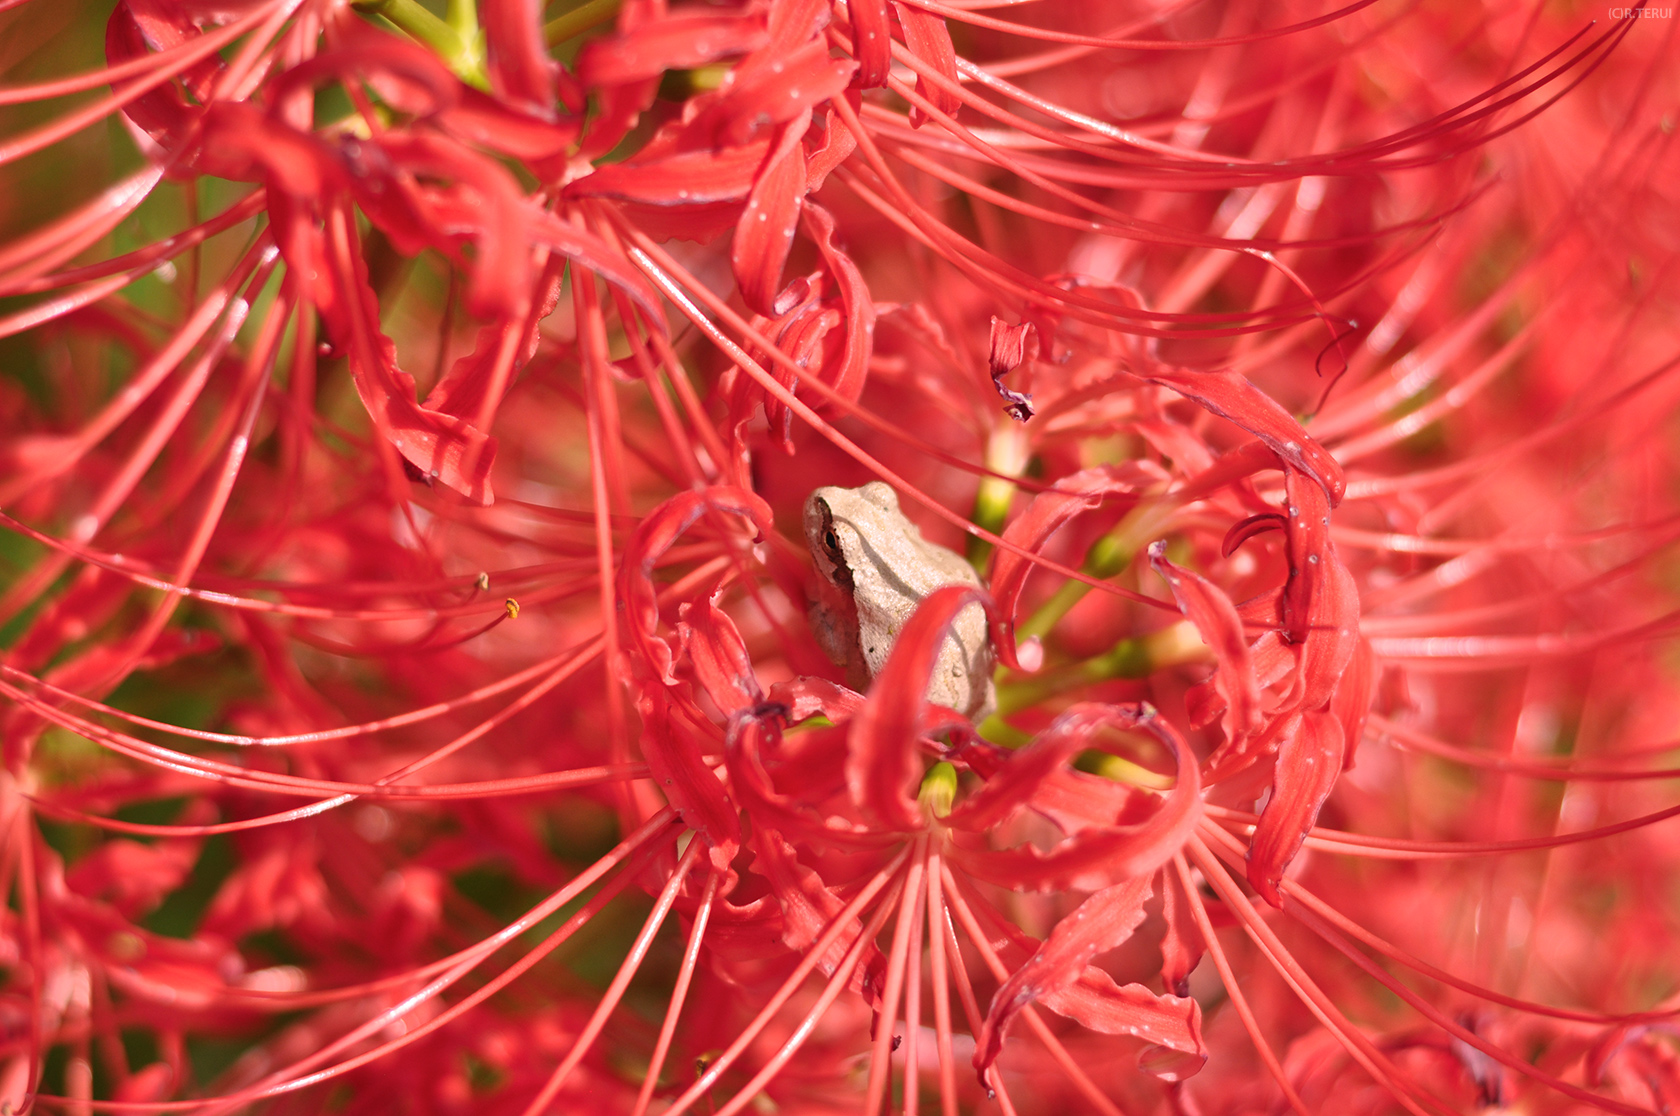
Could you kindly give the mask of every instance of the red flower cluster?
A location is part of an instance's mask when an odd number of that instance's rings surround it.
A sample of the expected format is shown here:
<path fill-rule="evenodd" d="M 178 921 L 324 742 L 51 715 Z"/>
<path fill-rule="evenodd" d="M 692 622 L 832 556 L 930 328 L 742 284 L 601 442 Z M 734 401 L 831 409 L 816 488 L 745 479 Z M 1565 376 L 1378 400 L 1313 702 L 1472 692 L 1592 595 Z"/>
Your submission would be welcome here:
<path fill-rule="evenodd" d="M 0 0 L 0 346 L 1 877 L 0 1104 L 6 1111 L 855 1112 L 1648 1112 L 1680 1102 L 1672 780 L 1674 598 L 1676 329 L 1675 44 L 1662 23 L 1520 9 L 1094 2 L 997 8 L 979 0 L 766 0 L 669 8 L 663 0 L 449 0 L 441 14 L 416 0 L 120 0 L 111 12 Z M 987 578 L 923 594 L 870 686 L 853 690 L 810 632 L 811 567 L 799 511 L 814 487 L 889 481 L 919 524 Z M 979 723 L 927 697 L 949 631 L 986 611 L 998 706 Z"/>

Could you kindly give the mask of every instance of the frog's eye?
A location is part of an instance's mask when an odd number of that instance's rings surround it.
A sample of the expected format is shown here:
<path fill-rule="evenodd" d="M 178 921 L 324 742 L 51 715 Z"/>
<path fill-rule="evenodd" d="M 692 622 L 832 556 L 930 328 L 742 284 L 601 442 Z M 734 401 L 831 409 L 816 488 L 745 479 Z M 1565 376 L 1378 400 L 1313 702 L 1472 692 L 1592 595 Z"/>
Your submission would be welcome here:
<path fill-rule="evenodd" d="M 825 548 L 830 554 L 836 555 L 840 555 L 840 547 L 838 538 L 836 533 L 831 527 L 824 532 L 822 540 Z"/>

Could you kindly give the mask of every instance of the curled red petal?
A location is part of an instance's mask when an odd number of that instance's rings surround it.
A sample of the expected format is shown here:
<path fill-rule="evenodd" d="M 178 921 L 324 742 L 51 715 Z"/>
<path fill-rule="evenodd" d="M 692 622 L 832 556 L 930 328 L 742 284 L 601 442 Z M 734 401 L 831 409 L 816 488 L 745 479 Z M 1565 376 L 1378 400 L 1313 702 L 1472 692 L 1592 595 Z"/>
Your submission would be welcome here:
<path fill-rule="evenodd" d="M 1302 715 L 1298 729 L 1285 737 L 1277 752 L 1271 796 L 1263 810 L 1249 847 L 1247 873 L 1250 884 L 1274 907 L 1283 907 L 1277 888 L 1289 864 L 1297 854 L 1342 770 L 1344 730 L 1340 721 L 1331 713 L 1309 712 Z"/>
<path fill-rule="evenodd" d="M 436 123 L 454 137 L 526 163 L 545 178 L 559 178 L 581 126 L 575 116 L 552 120 L 522 112 L 476 89 L 463 88 L 455 105 L 439 112 Z"/>
<path fill-rule="evenodd" d="M 1281 617 L 1284 635 L 1294 644 L 1305 642 L 1311 629 L 1314 599 L 1326 576 L 1326 559 L 1329 553 L 1329 502 L 1310 476 L 1297 470 L 1285 468 L 1285 527 L 1287 539 L 1288 575 L 1283 594 Z"/>
<path fill-rule="evenodd" d="M 493 381 L 496 366 L 511 333 L 524 333 L 524 338 L 511 352 L 512 364 L 504 384 L 511 383 L 513 373 L 535 355 L 540 341 L 538 323 L 557 306 L 560 290 L 558 271 L 552 270 L 542 292 L 541 302 L 522 320 L 497 322 L 482 327 L 477 334 L 473 351 L 457 360 L 432 388 L 423 403 L 426 408 L 442 413 L 460 416 L 478 416 Z"/>
<path fill-rule="evenodd" d="M 1300 677 L 1295 708 L 1317 709 L 1331 698 L 1359 640 L 1359 602 L 1356 582 L 1338 556 L 1329 534 L 1329 505 L 1327 496 L 1310 475 L 1285 467 L 1286 530 L 1289 573 L 1281 598 L 1282 635 L 1301 648 Z"/>
<path fill-rule="evenodd" d="M 994 379 L 1014 369 L 1024 362 L 1037 359 L 1040 346 L 1036 327 L 1030 322 L 1024 322 L 1014 326 L 1010 326 L 994 314 L 990 323 L 989 362 L 991 373 Z"/>
<path fill-rule="evenodd" d="M 273 193 L 317 205 L 348 186 L 348 177 L 334 150 L 319 139 L 273 119 L 248 102 L 217 101 L 203 111 L 202 125 L 204 140 L 196 165 L 206 173 L 237 180 L 261 182 Z"/>
<path fill-rule="evenodd" d="M 1022 364 L 1036 359 L 1040 350 L 1036 327 L 1030 321 L 1011 327 L 995 315 L 991 319 L 989 364 L 991 377 L 995 390 L 1007 403 L 1006 411 L 1018 421 L 1024 422 L 1033 416 L 1032 395 L 1008 388 L 1002 381 L 1002 377 Z"/>
<path fill-rule="evenodd" d="M 836 723 L 847 721 L 861 709 L 865 699 L 855 691 L 825 679 L 810 677 L 801 677 L 772 685 L 768 699 L 787 708 L 789 723 L 797 723 L 819 714 Z"/>
<path fill-rule="evenodd" d="M 825 361 L 824 379 L 834 391 L 844 398 L 855 401 L 862 393 L 873 348 L 873 339 L 877 315 L 871 291 L 860 270 L 835 241 L 836 224 L 833 217 L 819 205 L 808 201 L 802 211 L 807 234 L 816 245 L 826 268 L 836 282 L 845 328 L 838 358 Z M 825 400 L 813 407 L 824 414 L 833 406 Z"/>
<path fill-rule="evenodd" d="M 1125 1034 L 1150 1043 L 1137 1056 L 1137 1067 L 1166 1081 L 1181 1081 L 1199 1072 L 1209 1057 L 1200 1033 L 1201 1011 L 1198 1002 L 1187 996 L 1155 993 L 1142 984 L 1118 985 L 1105 971 L 1089 966 L 1071 986 L 1041 997 L 1040 1004 L 1092 1031 L 1107 1034 Z"/>
<path fill-rule="evenodd" d="M 614 150 L 638 123 L 642 113 L 655 102 L 659 85 L 658 77 L 651 77 L 636 82 L 600 87 L 594 90 L 598 111 L 589 117 L 577 155 L 583 159 L 596 160 Z"/>
<path fill-rule="evenodd" d="M 605 165 L 566 186 L 567 197 L 604 196 L 656 206 L 693 206 L 718 202 L 737 202 L 747 198 L 768 152 L 770 141 L 762 139 L 749 144 L 718 150 L 698 150 L 667 152 L 634 161 Z"/>
<path fill-rule="evenodd" d="M 806 169 L 801 139 L 810 119 L 808 113 L 786 124 L 779 139 L 768 155 L 737 224 L 731 250 L 731 261 L 737 285 L 746 304 L 757 313 L 771 315 L 802 207 L 806 184 Z"/>
<path fill-rule="evenodd" d="M 127 102 L 122 110 L 128 118 L 160 144 L 171 149 L 190 123 L 196 111 L 176 82 L 167 82 Z M 152 54 L 148 41 L 158 29 L 148 21 L 143 23 L 130 2 L 125 0 L 117 4 L 107 22 L 105 48 L 107 63 L 115 65 Z M 172 45 L 185 39 L 171 29 L 168 35 Z M 153 40 L 151 44 L 163 50 L 163 45 Z"/>
<path fill-rule="evenodd" d="M 1058 921 L 1040 947 L 1002 983 L 994 995 L 986 1018 L 976 1040 L 974 1063 L 982 1078 L 1000 1051 L 1005 1032 L 1016 1014 L 1029 1003 L 1073 985 L 1097 954 L 1115 948 L 1127 940 L 1146 915 L 1144 905 L 1154 891 L 1146 874 L 1097 891 Z"/>
<path fill-rule="evenodd" d="M 738 145 L 754 139 L 761 130 L 800 118 L 816 106 L 847 89 L 857 63 L 847 59 L 830 59 L 826 40 L 816 39 L 791 49 L 778 52 L 771 45 L 733 70 L 719 98 L 694 118 L 693 129 L 702 135 L 709 135 L 716 146 Z"/>
<path fill-rule="evenodd" d="M 935 69 L 954 86 L 958 83 L 954 48 L 944 17 L 895 0 L 893 7 L 904 33 L 904 43 L 909 52 L 919 60 Z M 932 103 L 937 110 L 948 116 L 956 116 L 962 103 L 954 92 L 944 86 L 932 83 L 918 74 L 916 92 Z M 913 105 L 908 116 L 913 127 L 920 127 L 927 118 Z"/>
<path fill-rule="evenodd" d="M 828 175 L 850 156 L 857 145 L 857 139 L 837 114 L 831 109 L 824 114 L 825 124 L 821 131 L 821 137 L 807 159 L 808 191 L 814 193 L 822 187 Z M 846 95 L 850 101 L 857 102 L 856 90 L 851 90 Z M 853 112 L 859 111 L 859 104 L 853 103 Z"/>
<path fill-rule="evenodd" d="M 1285 462 L 1313 476 L 1328 494 L 1332 508 L 1340 502 L 1346 483 L 1340 466 L 1333 456 L 1303 429 L 1298 421 L 1283 407 L 1240 374 L 1229 370 L 1206 372 L 1156 365 L 1133 371 L 1140 378 L 1167 386 L 1256 436 Z"/>
<path fill-rule="evenodd" d="M 845 903 L 826 886 L 818 875 L 799 861 L 793 848 L 772 830 L 754 845 L 758 855 L 756 865 L 764 874 L 782 907 L 784 944 L 797 953 L 807 953 L 845 908 Z M 832 942 L 819 961 L 819 968 L 832 975 L 864 927 L 854 916 L 846 929 Z M 878 949 L 872 945 L 868 949 L 878 957 Z"/>
<path fill-rule="evenodd" d="M 543 48 L 542 20 L 544 0 L 484 0 L 479 8 L 480 22 L 485 34 L 488 77 L 496 94 L 540 115 L 552 116 L 556 97 L 556 65 Z"/>
<path fill-rule="evenodd" d="M 679 493 L 652 510 L 638 526 L 624 550 L 618 577 L 618 597 L 624 608 L 628 650 L 632 652 L 638 667 L 669 686 L 677 682 L 672 672 L 673 656 L 670 645 L 658 637 L 658 604 L 652 576 L 655 565 L 681 535 L 703 515 L 720 512 L 747 519 L 760 539 L 773 529 L 770 507 L 756 494 L 729 486 L 717 486 Z"/>
<path fill-rule="evenodd" d="M 864 89 L 875 88 L 886 84 L 891 58 L 891 33 L 886 0 L 851 0 L 848 7 L 852 28 L 853 54 L 859 65 L 856 77 L 857 87 Z"/>
<path fill-rule="evenodd" d="M 497 448 L 496 439 L 484 435 L 467 421 L 423 408 L 413 401 L 414 379 L 396 367 L 388 339 L 381 336 L 377 344 L 383 355 L 372 360 L 353 354 L 350 361 L 354 386 L 375 427 L 421 475 L 454 490 L 475 503 L 487 505 L 495 501 L 489 476 Z"/>
<path fill-rule="evenodd" d="M 1199 963 L 1206 949 L 1206 944 L 1201 932 L 1187 908 L 1187 902 L 1178 879 L 1167 873 L 1162 886 L 1164 932 L 1161 943 L 1162 966 L 1161 973 L 1165 987 L 1176 995 L 1185 996 L 1189 994 L 1188 977 Z"/>
<path fill-rule="evenodd" d="M 521 317 L 528 308 L 532 283 L 530 231 L 537 208 L 527 204 L 517 180 L 500 163 L 440 136 L 392 132 L 366 143 L 348 137 L 342 146 L 351 184 L 363 212 L 409 255 L 429 246 L 451 255 L 459 239 L 470 239 L 477 250 L 470 266 L 466 305 L 479 317 Z M 422 178 L 428 183 L 447 180 L 448 186 L 421 184 Z"/>
<path fill-rule="evenodd" d="M 1154 710 L 1144 705 L 1117 706 L 1094 703 L 1079 703 L 1069 708 L 1025 746 L 1006 754 L 1001 764 L 981 772 L 986 780 L 983 786 L 956 805 L 945 821 L 953 829 L 981 833 L 994 829 L 1027 805 L 1038 806 L 1052 775 L 1094 744 L 1093 740 L 1105 727 L 1126 731 L 1155 718 Z M 1126 789 L 1106 782 L 1103 788 L 1128 793 Z"/>
<path fill-rule="evenodd" d="M 1361 636 L 1357 642 L 1346 669 L 1341 675 L 1329 705 L 1329 711 L 1334 714 L 1344 727 L 1344 771 L 1353 766 L 1369 712 L 1376 679 L 1376 668 L 1373 651 L 1368 640 Z"/>
<path fill-rule="evenodd" d="M 543 213 L 534 217 L 528 229 L 533 240 L 586 268 L 621 290 L 641 309 L 647 323 L 665 333 L 669 332 L 659 296 L 643 275 L 620 250 L 590 231 L 561 221 L 551 214 Z"/>
<path fill-rule="evenodd" d="M 872 840 L 875 836 L 871 829 L 820 811 L 816 804 L 838 798 L 845 792 L 845 740 L 847 729 L 843 726 L 809 727 L 789 738 L 780 731 L 779 710 L 770 702 L 765 707 L 777 716 L 742 716 L 731 729 L 728 741 L 728 775 L 735 797 L 756 828 L 762 827 L 790 835 L 799 842 L 829 843 L 839 836 Z"/>
<path fill-rule="evenodd" d="M 1063 888 L 1099 889 L 1156 869 L 1180 848 L 1200 816 L 1199 778 L 1194 755 L 1172 727 L 1146 704 L 1118 706 L 1083 703 L 1071 707 L 1029 745 L 1011 754 L 978 791 L 959 804 L 945 820 L 953 829 L 984 836 L 1019 809 L 1038 806 L 1047 773 L 1067 764 L 1085 750 L 1113 748 L 1104 738 L 1109 730 L 1140 731 L 1154 737 L 1175 757 L 1176 783 L 1146 820 L 1132 824 L 1092 825 L 1043 852 L 1029 845 L 998 850 L 958 842 L 951 857 L 974 875 L 1008 888 L 1045 891 Z"/>
<path fill-rule="evenodd" d="M 1234 606 L 1226 594 L 1209 580 L 1175 565 L 1165 558 L 1166 542 L 1158 540 L 1149 547 L 1149 558 L 1152 566 L 1167 582 L 1180 609 L 1191 621 L 1214 654 L 1217 666 L 1216 681 L 1225 697 L 1229 721 L 1226 734 L 1231 737 L 1251 732 L 1258 728 L 1261 714 L 1259 685 L 1254 670 L 1247 634 Z"/>
<path fill-rule="evenodd" d="M 1300 715 L 1298 706 L 1292 704 L 1268 716 L 1259 731 L 1244 737 L 1229 739 L 1216 748 L 1202 766 L 1202 780 L 1209 785 L 1215 784 L 1261 759 L 1274 753 L 1282 739 L 1296 730 Z M 1298 651 L 1286 648 L 1285 653 L 1292 661 L 1298 658 Z M 1276 638 L 1269 632 L 1265 639 Z"/>
<path fill-rule="evenodd" d="M 763 322 L 764 333 L 773 335 L 777 349 L 799 369 L 809 369 L 820 379 L 830 347 L 827 343 L 830 333 L 843 325 L 841 313 L 820 298 L 822 272 L 788 282 L 776 296 L 770 308 L 781 312 L 772 320 Z M 737 421 L 750 421 L 756 408 L 762 405 L 769 428 L 779 433 L 785 448 L 792 453 L 792 410 L 770 394 L 755 380 L 742 374 L 737 381 L 739 388 L 734 399 Z M 797 392 L 799 377 L 755 347 L 754 354 L 782 385 Z"/>
<path fill-rule="evenodd" d="M 707 842 L 710 861 L 716 871 L 727 872 L 742 839 L 740 817 L 717 773 L 703 761 L 708 739 L 703 728 L 690 720 L 672 697 L 670 689 L 654 680 L 644 680 L 637 688 L 636 704 L 641 722 L 639 745 L 651 777 L 684 822 Z"/>
<path fill-rule="evenodd" d="M 1336 556 L 1333 548 L 1324 560 L 1327 568 L 1312 614 L 1309 635 L 1301 650 L 1301 708 L 1314 709 L 1322 707 L 1338 689 L 1360 643 L 1358 590 L 1352 575 Z"/>
<path fill-rule="evenodd" d="M 652 20 L 632 30 L 588 43 L 580 54 L 576 73 L 585 86 L 615 85 L 659 77 L 667 71 L 693 69 L 725 58 L 758 50 L 767 43 L 768 36 L 762 15 L 686 15 Z"/>
<path fill-rule="evenodd" d="M 1217 684 L 1217 677 L 1211 677 L 1187 689 L 1185 696 L 1185 709 L 1187 718 L 1192 727 L 1204 728 L 1220 718 L 1227 708 L 1225 697 Z"/>
<path fill-rule="evenodd" d="M 916 829 L 925 822 L 914 796 L 923 770 L 917 743 L 921 736 L 928 684 L 951 625 L 964 608 L 977 604 L 990 609 L 990 596 L 976 586 L 948 585 L 925 597 L 901 631 L 861 711 L 852 721 L 848 742 L 847 781 L 853 801 L 867 814 L 892 829 Z"/>
<path fill-rule="evenodd" d="M 380 330 L 377 299 L 369 284 L 364 256 L 348 243 L 354 221 L 341 209 L 331 219 L 340 241 L 330 253 L 332 301 L 324 306 L 317 304 L 335 343 L 348 348 L 352 381 L 377 433 L 392 444 L 417 471 L 479 504 L 490 504 L 494 499 L 489 477 L 497 443 L 464 420 L 424 408 L 417 403 L 414 379 L 397 365 L 394 343 Z"/>
<path fill-rule="evenodd" d="M 1116 466 L 1100 466 L 1063 477 L 1047 490 L 1036 495 L 1026 509 L 1005 528 L 1002 537 L 1009 544 L 1029 552 L 1039 552 L 1052 534 L 1075 515 L 1098 506 L 1110 496 L 1135 496 L 1165 477 L 1156 469 L 1135 461 Z M 997 549 L 990 581 L 997 607 L 993 638 L 999 660 L 1011 669 L 1022 670 L 1015 635 L 1015 621 L 1020 595 L 1033 565 L 1031 559 L 1008 548 Z"/>
<path fill-rule="evenodd" d="M 819 33 L 831 23 L 832 13 L 828 0 L 782 0 L 771 7 L 768 18 L 768 41 L 763 51 L 758 53 L 776 52 L 784 56 L 802 44 L 815 40 L 824 42 L 824 55 L 827 53 L 826 41 L 818 39 Z"/>
<path fill-rule="evenodd" d="M 333 81 L 352 83 L 366 80 L 390 109 L 412 116 L 427 117 L 454 107 L 465 88 L 434 53 L 412 40 L 381 32 L 360 22 L 349 24 L 333 48 L 311 57 L 277 75 L 267 88 L 273 104 L 280 105 L 300 93 Z"/>
<path fill-rule="evenodd" d="M 732 715 L 762 704 L 763 694 L 749 653 L 734 621 L 710 600 L 684 602 L 679 609 L 678 635 L 696 681 L 722 712 Z"/>
<path fill-rule="evenodd" d="M 150 48 L 160 53 L 202 36 L 202 28 L 196 20 L 203 14 L 186 5 L 167 0 L 125 0 L 118 8 L 125 10 Z M 209 100 L 214 81 L 225 68 L 225 62 L 219 56 L 211 55 L 183 71 L 179 80 L 200 102 Z"/>

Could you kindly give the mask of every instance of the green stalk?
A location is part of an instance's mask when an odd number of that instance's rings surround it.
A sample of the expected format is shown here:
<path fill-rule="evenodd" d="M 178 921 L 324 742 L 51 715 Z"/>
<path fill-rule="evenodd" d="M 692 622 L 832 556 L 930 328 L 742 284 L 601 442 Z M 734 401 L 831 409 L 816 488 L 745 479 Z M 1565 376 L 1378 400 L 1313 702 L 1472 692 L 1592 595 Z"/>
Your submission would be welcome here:
<path fill-rule="evenodd" d="M 931 818 L 943 818 L 949 814 L 955 799 L 958 786 L 957 770 L 950 762 L 940 761 L 932 766 L 927 772 L 918 793 L 918 801 L 925 815 Z"/>
<path fill-rule="evenodd" d="M 380 16 L 439 56 L 456 76 L 469 85 L 482 90 L 488 90 L 484 38 L 477 26 L 475 0 L 451 0 L 448 22 L 439 18 L 415 0 L 354 0 L 352 5 L 357 11 Z"/>
<path fill-rule="evenodd" d="M 1165 667 L 1206 660 L 1212 654 L 1190 621 L 1182 620 L 1142 637 L 1120 640 L 1108 651 L 1080 662 L 1044 671 L 1039 674 L 997 686 L 998 716 L 1002 717 L 1072 691 L 1114 680 L 1143 678 Z"/>
<path fill-rule="evenodd" d="M 622 0 L 587 0 L 582 5 L 560 15 L 546 24 L 544 30 L 546 44 L 551 48 L 613 19 L 621 6 Z"/>
<path fill-rule="evenodd" d="M 1097 540 L 1087 553 L 1080 571 L 1100 581 L 1116 576 L 1129 566 L 1139 550 L 1161 534 L 1165 525 L 1178 509 L 1177 501 L 1161 498 L 1142 502 L 1123 518 L 1110 534 Z M 1090 591 L 1091 587 L 1082 582 L 1068 581 L 1017 629 L 1018 638 L 1023 641 L 1034 636 L 1043 639 L 1068 611 Z"/>
<path fill-rule="evenodd" d="M 976 525 L 995 534 L 1003 531 L 1017 488 L 1013 479 L 1024 472 L 1030 459 L 1030 445 L 1024 429 L 1020 424 L 1013 422 L 996 427 L 988 440 L 984 459 L 985 467 L 1003 476 L 982 476 L 975 498 L 972 520 Z M 973 536 L 968 536 L 966 557 L 977 572 L 984 573 L 992 552 L 992 544 Z"/>

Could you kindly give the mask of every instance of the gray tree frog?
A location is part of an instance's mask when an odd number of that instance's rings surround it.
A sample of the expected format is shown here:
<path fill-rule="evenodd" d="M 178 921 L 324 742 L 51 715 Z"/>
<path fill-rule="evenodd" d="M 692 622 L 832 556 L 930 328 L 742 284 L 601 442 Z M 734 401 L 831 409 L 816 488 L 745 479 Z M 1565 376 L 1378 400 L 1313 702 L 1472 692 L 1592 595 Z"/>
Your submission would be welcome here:
<path fill-rule="evenodd" d="M 919 529 L 902 514 L 895 491 L 878 480 L 855 489 L 820 487 L 811 494 L 804 507 L 804 530 L 818 577 L 810 614 L 814 635 L 831 660 L 847 669 L 847 683 L 860 690 L 881 670 L 900 632 L 919 602 L 937 589 L 955 584 L 980 586 L 981 580 L 961 555 L 925 540 Z M 992 649 L 984 609 L 973 603 L 959 612 L 942 647 L 926 696 L 978 721 L 995 711 Z"/>

